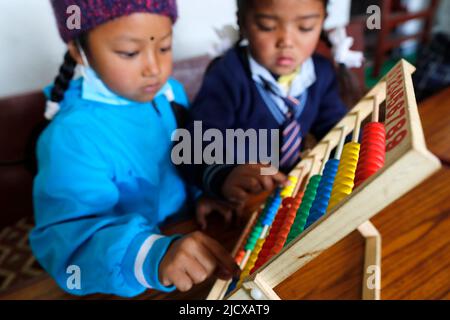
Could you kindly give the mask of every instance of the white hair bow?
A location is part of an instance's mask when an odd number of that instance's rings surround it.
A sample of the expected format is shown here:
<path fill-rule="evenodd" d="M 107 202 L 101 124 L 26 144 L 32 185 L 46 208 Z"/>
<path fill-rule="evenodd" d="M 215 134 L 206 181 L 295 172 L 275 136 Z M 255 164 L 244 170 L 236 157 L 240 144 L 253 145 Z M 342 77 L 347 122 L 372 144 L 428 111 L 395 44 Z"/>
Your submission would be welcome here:
<path fill-rule="evenodd" d="M 354 51 L 350 50 L 355 40 L 351 37 L 347 36 L 345 27 L 339 27 L 332 31 L 328 35 L 329 39 L 332 44 L 332 51 L 334 58 L 336 62 L 341 63 L 345 65 L 349 68 L 357 68 L 361 67 L 364 59 L 362 52 L 358 51 Z"/>

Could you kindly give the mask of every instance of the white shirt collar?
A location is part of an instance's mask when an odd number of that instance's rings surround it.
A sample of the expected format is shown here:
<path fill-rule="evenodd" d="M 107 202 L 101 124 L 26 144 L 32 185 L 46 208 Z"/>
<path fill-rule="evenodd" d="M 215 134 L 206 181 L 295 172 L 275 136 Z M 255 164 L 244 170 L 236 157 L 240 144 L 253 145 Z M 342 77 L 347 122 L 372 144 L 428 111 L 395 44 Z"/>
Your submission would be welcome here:
<path fill-rule="evenodd" d="M 298 97 L 312 85 L 316 80 L 316 75 L 313 61 L 311 57 L 306 60 L 301 66 L 300 71 L 294 79 L 288 92 L 279 84 L 268 70 L 260 64 L 253 58 L 248 51 L 248 57 L 250 68 L 252 74 L 252 78 L 255 82 L 263 84 L 262 83 L 261 77 L 279 94 L 284 97 L 289 96 Z"/>

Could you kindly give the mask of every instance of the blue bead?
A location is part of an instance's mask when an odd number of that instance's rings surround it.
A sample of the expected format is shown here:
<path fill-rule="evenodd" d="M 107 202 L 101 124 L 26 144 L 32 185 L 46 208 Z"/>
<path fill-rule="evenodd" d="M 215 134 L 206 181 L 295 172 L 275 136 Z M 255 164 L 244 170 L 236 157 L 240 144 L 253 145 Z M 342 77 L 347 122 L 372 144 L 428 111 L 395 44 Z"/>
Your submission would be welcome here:
<path fill-rule="evenodd" d="M 305 225 L 305 229 L 307 228 L 323 216 L 326 212 L 330 198 L 333 184 L 335 179 L 339 164 L 339 160 L 335 159 L 330 159 L 326 164 L 324 169 L 323 176 L 319 184 L 317 191 L 316 197 L 313 202 L 309 216 Z"/>

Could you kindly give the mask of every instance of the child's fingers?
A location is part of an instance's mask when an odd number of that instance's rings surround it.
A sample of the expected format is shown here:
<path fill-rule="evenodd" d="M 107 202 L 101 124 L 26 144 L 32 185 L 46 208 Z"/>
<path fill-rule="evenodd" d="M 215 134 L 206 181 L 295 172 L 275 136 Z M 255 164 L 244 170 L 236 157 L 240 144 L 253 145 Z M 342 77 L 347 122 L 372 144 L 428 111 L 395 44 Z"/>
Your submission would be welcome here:
<path fill-rule="evenodd" d="M 208 209 L 205 205 L 201 204 L 199 204 L 197 208 L 196 217 L 197 217 L 197 221 L 202 229 L 205 230 L 207 226 L 206 215 L 207 217 L 208 211 L 207 213 Z"/>
<path fill-rule="evenodd" d="M 203 231 L 207 228 L 207 217 L 211 212 L 216 211 L 220 213 L 224 218 L 226 223 L 228 224 L 231 222 L 232 216 L 232 212 L 233 208 L 215 201 L 207 205 L 202 205 L 197 208 L 197 221 Z"/>
<path fill-rule="evenodd" d="M 216 202 L 215 205 L 217 206 L 216 209 L 217 210 L 222 214 L 225 219 L 226 224 L 230 224 L 232 219 L 233 213 L 233 207 L 225 203 L 220 202 Z"/>
<path fill-rule="evenodd" d="M 198 222 L 202 230 L 206 230 L 207 226 L 206 217 L 205 215 L 202 215 L 198 217 Z"/>
<path fill-rule="evenodd" d="M 211 210 L 215 210 L 222 214 L 224 217 L 227 216 L 232 213 L 233 207 L 229 205 L 225 202 L 217 200 L 211 202 Z"/>
<path fill-rule="evenodd" d="M 260 182 L 264 187 L 264 191 L 269 191 L 273 190 L 274 187 L 278 185 L 282 185 L 284 186 L 287 181 L 287 179 L 285 175 L 279 172 L 277 174 L 264 176 L 263 175 L 259 176 L 259 180 Z"/>
<path fill-rule="evenodd" d="M 283 185 L 287 183 L 288 181 L 286 175 L 280 172 L 278 172 L 274 175 L 270 176 L 276 184 L 280 184 Z"/>
<path fill-rule="evenodd" d="M 223 216 L 225 220 L 225 222 L 227 225 L 231 223 L 232 217 L 232 211 L 228 209 L 223 209 L 225 210 L 220 211 Z"/>
<path fill-rule="evenodd" d="M 274 184 L 272 178 L 269 176 L 259 176 L 258 179 L 260 183 L 263 187 L 264 191 L 270 191 L 274 188 Z"/>
<path fill-rule="evenodd" d="M 197 284 L 203 282 L 209 275 L 210 274 L 196 258 L 192 257 L 189 258 L 187 262 L 185 267 L 186 273 L 192 281 L 193 284 Z"/>
<path fill-rule="evenodd" d="M 189 290 L 192 288 L 193 284 L 192 280 L 185 271 L 180 271 L 175 273 L 172 277 L 172 284 L 180 291 L 184 292 Z"/>
<path fill-rule="evenodd" d="M 257 194 L 263 191 L 263 187 L 258 179 L 253 177 L 244 177 L 241 182 L 241 186 L 248 192 L 250 193 Z"/>
<path fill-rule="evenodd" d="M 171 277 L 162 277 L 160 281 L 163 286 L 168 286 L 173 284 L 173 281 L 169 278 Z"/>
<path fill-rule="evenodd" d="M 220 259 L 217 259 L 217 255 L 212 252 L 217 249 L 212 249 L 205 243 L 213 240 L 202 234 L 200 236 L 205 238 L 202 240 L 200 240 L 202 245 L 198 247 L 198 250 L 193 251 L 193 255 L 196 260 L 201 263 L 203 267 L 207 272 L 208 276 L 213 274 L 217 277 L 224 280 L 230 279 L 233 275 L 231 271 L 228 271 L 226 266 L 221 265 Z M 230 255 L 226 250 L 223 254 L 230 257 Z"/>
<path fill-rule="evenodd" d="M 241 270 L 232 257 L 230 253 L 225 250 L 218 242 L 213 239 L 206 236 L 204 236 L 199 239 L 202 243 L 216 259 L 218 263 L 219 267 L 223 267 L 232 275 L 239 275 Z"/>
<path fill-rule="evenodd" d="M 167 277 L 168 278 L 162 280 L 161 283 L 166 286 L 173 284 L 178 290 L 183 291 L 187 291 L 191 289 L 193 285 L 203 282 L 213 271 L 208 272 L 198 260 L 193 256 L 189 254 L 183 254 L 176 263 L 176 267 L 174 267 Z M 196 246 L 201 248 L 201 245 Z"/>
<path fill-rule="evenodd" d="M 227 195 L 228 200 L 233 203 L 239 205 L 246 202 L 248 195 L 242 188 L 238 187 L 235 187 L 231 188 Z"/>
<path fill-rule="evenodd" d="M 209 249 L 207 248 L 203 245 L 199 245 L 197 250 L 193 252 L 192 253 L 193 257 L 200 263 L 206 272 L 207 272 L 208 276 L 214 273 L 214 272 L 217 268 L 217 260 L 214 255 L 210 253 Z"/>
<path fill-rule="evenodd" d="M 228 201 L 227 204 L 231 211 L 232 212 L 236 210 L 241 207 L 244 203 L 236 202 L 231 201 L 228 197 L 226 197 Z"/>

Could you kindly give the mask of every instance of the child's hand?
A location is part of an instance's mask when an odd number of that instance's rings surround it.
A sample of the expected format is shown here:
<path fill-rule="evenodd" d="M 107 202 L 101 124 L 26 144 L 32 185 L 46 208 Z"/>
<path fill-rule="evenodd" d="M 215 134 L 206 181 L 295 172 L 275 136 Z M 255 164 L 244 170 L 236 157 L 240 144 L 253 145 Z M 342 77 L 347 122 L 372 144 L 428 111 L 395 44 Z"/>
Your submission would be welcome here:
<path fill-rule="evenodd" d="M 267 165 L 257 164 L 246 164 L 235 167 L 227 177 L 222 187 L 222 195 L 229 201 L 242 207 L 248 199 L 249 195 L 254 194 L 258 194 L 265 191 L 271 191 L 277 185 L 283 185 L 287 182 L 287 178 L 283 173 L 279 172 L 273 175 L 261 175 L 261 168 L 267 168 Z"/>
<path fill-rule="evenodd" d="M 203 230 L 205 230 L 207 226 L 207 219 L 206 219 L 208 215 L 215 211 L 219 212 L 225 219 L 226 224 L 230 224 L 231 220 L 232 220 L 233 208 L 225 202 L 207 197 L 203 196 L 197 201 L 196 211 L 196 215 L 197 221 L 200 225 Z"/>
<path fill-rule="evenodd" d="M 200 232 L 194 232 L 172 243 L 160 264 L 159 271 L 159 279 L 164 286 L 174 285 L 179 290 L 184 292 L 190 290 L 193 285 L 203 282 L 210 276 L 214 274 L 218 277 L 224 280 L 239 276 L 241 270 L 230 254 L 216 241 Z"/>

